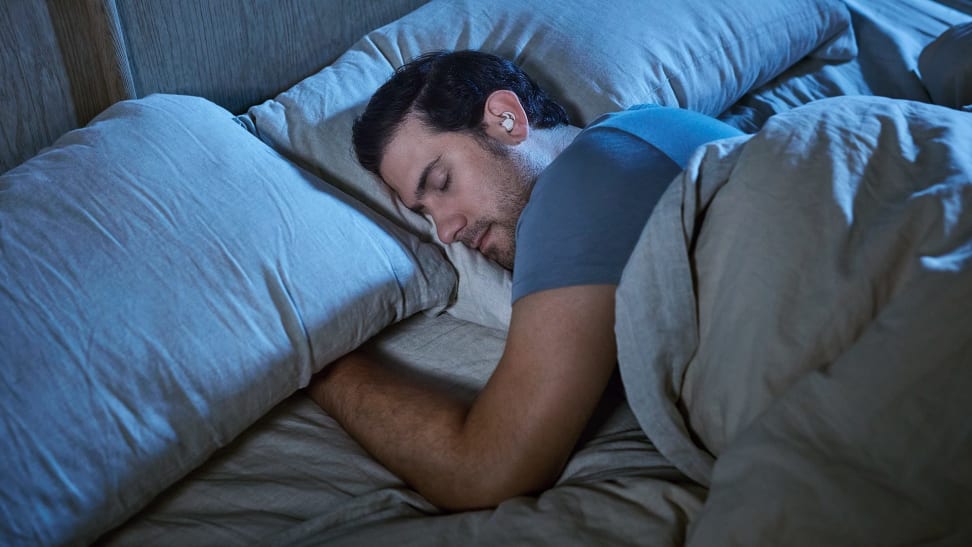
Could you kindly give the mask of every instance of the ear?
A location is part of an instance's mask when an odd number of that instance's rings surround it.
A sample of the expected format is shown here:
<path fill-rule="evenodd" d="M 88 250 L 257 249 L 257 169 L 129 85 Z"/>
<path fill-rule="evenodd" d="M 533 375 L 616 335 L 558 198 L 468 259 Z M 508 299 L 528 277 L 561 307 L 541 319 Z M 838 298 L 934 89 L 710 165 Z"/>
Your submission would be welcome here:
<path fill-rule="evenodd" d="M 483 122 L 487 135 L 503 143 L 514 145 L 524 141 L 529 135 L 529 121 L 517 95 L 509 90 L 497 90 L 490 94 L 484 105 Z"/>

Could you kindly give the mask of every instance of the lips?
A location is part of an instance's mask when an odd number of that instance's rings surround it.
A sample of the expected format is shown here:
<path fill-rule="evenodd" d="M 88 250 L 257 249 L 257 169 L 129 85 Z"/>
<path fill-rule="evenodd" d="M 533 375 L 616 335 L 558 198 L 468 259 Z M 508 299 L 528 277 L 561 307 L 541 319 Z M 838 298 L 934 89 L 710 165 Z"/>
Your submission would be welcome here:
<path fill-rule="evenodd" d="M 490 226 L 487 226 L 478 236 L 473 242 L 472 248 L 476 249 L 482 252 L 483 250 L 482 246 L 486 238 L 486 237 L 490 230 Z"/>

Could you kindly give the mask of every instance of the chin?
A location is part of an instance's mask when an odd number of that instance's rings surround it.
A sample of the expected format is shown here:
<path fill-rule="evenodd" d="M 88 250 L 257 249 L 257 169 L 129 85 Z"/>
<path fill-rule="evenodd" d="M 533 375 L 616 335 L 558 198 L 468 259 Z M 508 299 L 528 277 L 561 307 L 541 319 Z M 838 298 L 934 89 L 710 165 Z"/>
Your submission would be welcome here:
<path fill-rule="evenodd" d="M 507 270 L 512 271 L 513 267 L 514 257 L 512 252 L 507 250 L 499 250 L 494 248 L 490 248 L 483 254 L 489 259 L 495 262 Z"/>

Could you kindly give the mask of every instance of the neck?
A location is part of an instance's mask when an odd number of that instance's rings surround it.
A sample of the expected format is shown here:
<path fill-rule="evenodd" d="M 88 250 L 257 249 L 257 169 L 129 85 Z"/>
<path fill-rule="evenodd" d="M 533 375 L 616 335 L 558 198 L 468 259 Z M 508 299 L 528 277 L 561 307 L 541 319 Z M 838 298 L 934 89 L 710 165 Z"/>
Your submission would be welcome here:
<path fill-rule="evenodd" d="M 570 125 L 563 125 L 552 128 L 544 129 L 531 129 L 532 153 L 538 162 L 544 166 L 548 165 L 575 139 L 581 128 Z"/>

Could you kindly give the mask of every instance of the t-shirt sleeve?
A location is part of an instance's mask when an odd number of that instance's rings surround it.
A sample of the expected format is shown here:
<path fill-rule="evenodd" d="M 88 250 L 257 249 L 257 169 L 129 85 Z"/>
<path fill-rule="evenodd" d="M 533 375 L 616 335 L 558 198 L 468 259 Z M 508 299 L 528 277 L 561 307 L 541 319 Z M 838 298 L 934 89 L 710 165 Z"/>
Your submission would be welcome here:
<path fill-rule="evenodd" d="M 630 133 L 607 127 L 585 131 L 542 174 L 518 223 L 513 276 L 513 301 L 538 291 L 577 285 L 618 283 L 625 264 L 654 206 L 673 179 L 682 170 L 675 162 L 656 148 Z"/>

